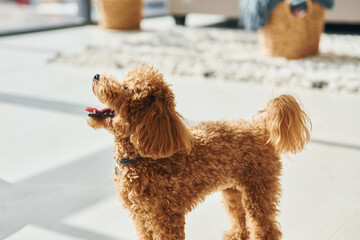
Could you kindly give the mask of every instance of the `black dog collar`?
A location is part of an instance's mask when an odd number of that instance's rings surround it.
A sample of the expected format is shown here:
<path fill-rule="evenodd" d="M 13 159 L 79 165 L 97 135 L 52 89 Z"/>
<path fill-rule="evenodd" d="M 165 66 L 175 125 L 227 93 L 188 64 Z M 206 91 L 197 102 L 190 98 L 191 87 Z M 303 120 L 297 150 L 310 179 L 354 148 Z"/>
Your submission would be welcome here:
<path fill-rule="evenodd" d="M 121 159 L 122 160 L 118 159 L 117 162 L 119 165 L 122 164 L 130 164 L 134 162 L 140 158 L 142 157 L 139 156 L 137 157 L 136 157 L 132 159 L 129 158 Z"/>

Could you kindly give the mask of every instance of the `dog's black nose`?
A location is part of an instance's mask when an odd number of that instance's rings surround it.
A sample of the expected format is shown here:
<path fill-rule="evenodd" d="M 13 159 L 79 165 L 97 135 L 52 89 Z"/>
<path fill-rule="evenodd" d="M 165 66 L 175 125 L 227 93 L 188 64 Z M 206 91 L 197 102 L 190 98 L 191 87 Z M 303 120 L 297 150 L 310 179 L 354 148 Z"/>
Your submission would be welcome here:
<path fill-rule="evenodd" d="M 100 79 L 100 75 L 98 74 L 96 74 L 93 79 L 93 81 L 98 81 Z"/>

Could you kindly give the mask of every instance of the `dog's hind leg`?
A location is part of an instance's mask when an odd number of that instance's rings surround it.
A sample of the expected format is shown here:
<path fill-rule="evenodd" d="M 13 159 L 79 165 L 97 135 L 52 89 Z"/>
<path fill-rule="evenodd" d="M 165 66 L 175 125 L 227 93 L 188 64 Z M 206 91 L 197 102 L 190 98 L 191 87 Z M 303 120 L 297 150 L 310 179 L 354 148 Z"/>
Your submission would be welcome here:
<path fill-rule="evenodd" d="M 223 202 L 225 208 L 229 214 L 232 226 L 230 230 L 224 233 L 223 240 L 246 240 L 250 237 L 246 226 L 246 217 L 245 210 L 242 205 L 242 193 L 234 188 L 229 188 L 222 190 Z"/>
<path fill-rule="evenodd" d="M 246 212 L 246 224 L 249 231 L 250 239 L 259 240 L 277 240 L 281 239 L 281 233 L 278 222 L 275 220 L 278 213 L 277 206 L 279 201 L 280 189 L 279 179 L 277 177 L 263 178 L 258 176 L 250 179 L 242 185 L 241 190 L 243 194 L 242 202 Z"/>

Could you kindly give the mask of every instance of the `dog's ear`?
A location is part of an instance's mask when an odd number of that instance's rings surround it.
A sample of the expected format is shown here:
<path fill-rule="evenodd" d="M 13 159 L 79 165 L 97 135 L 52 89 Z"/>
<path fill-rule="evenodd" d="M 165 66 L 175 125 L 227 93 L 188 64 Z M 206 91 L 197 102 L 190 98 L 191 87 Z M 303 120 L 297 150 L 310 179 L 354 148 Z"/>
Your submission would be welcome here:
<path fill-rule="evenodd" d="M 131 133 L 130 140 L 142 157 L 150 157 L 154 159 L 166 158 L 181 150 L 191 150 L 191 136 L 180 115 L 175 110 L 175 104 L 169 104 L 154 96 L 150 96 L 150 100 L 148 104 L 136 114 L 137 116 L 134 123 L 131 128 Z"/>

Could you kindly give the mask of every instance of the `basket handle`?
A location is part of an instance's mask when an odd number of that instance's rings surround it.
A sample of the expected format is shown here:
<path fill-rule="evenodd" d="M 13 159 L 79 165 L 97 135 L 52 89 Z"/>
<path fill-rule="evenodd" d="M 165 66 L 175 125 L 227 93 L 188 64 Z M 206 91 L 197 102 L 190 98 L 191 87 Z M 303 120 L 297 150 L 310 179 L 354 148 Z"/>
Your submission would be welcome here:
<path fill-rule="evenodd" d="M 292 17 L 296 19 L 299 19 L 299 18 L 295 17 L 292 13 L 291 10 L 290 5 L 292 1 L 293 0 L 284 0 L 285 12 L 290 16 L 288 17 Z M 307 11 L 306 15 L 302 18 L 300 18 L 301 19 L 305 19 L 309 17 L 311 13 L 313 8 L 313 4 L 311 0 L 306 0 L 307 6 Z"/>

